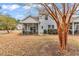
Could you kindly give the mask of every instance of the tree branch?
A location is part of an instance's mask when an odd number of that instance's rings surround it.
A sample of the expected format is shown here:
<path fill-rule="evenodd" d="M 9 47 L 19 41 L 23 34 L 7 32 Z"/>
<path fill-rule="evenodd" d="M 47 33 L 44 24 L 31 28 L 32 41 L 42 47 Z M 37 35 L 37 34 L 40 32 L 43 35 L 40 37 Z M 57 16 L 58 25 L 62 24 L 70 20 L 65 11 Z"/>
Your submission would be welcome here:
<path fill-rule="evenodd" d="M 60 9 L 53 3 L 52 2 L 52 6 L 57 10 L 61 17 L 62 17 L 62 13 Z"/>
<path fill-rule="evenodd" d="M 67 23 L 67 28 L 69 26 L 71 18 L 72 18 L 72 16 L 76 10 L 79 5 L 79 4 L 74 4 L 74 7 L 73 5 L 72 10 Z"/>
<path fill-rule="evenodd" d="M 63 15 L 65 15 L 66 11 L 66 9 L 65 11 L 66 7 L 65 3 L 62 3 L 63 11 Z"/>
<path fill-rule="evenodd" d="M 69 23 L 71 19 L 72 16 L 76 10 L 79 5 L 79 4 L 75 4 L 75 2 L 70 13 L 70 15 L 67 23 Z"/>
<path fill-rule="evenodd" d="M 51 16 L 53 17 L 57 24 L 59 24 L 59 22 L 56 17 L 56 16 L 52 10 L 51 10 L 47 4 L 42 4 Z"/>

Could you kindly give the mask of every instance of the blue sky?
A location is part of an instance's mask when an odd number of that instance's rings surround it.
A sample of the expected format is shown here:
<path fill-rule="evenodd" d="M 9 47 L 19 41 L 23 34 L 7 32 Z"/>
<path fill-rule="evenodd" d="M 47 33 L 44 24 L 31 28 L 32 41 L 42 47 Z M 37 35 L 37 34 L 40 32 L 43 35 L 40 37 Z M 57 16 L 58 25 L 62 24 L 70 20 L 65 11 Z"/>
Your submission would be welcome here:
<path fill-rule="evenodd" d="M 4 14 L 8 14 L 12 16 L 14 18 L 22 20 L 24 18 L 30 15 L 33 16 L 38 16 L 39 11 L 38 10 L 37 8 L 39 7 L 35 4 L 30 3 L 32 4 L 26 4 L 28 5 L 23 4 L 19 3 L 21 4 L 13 3 L 0 3 L 0 13 Z M 57 4 L 58 7 L 61 8 L 60 4 Z M 79 14 L 79 12 L 76 13 Z"/>
<path fill-rule="evenodd" d="M 0 3 L 1 10 L 0 8 L 0 13 L 4 14 L 8 14 L 17 19 L 24 19 L 22 18 L 29 16 L 27 15 L 36 16 L 38 15 L 38 11 L 36 5 L 35 4 L 28 6 L 30 5 L 21 5 L 17 4 L 5 3 Z"/>

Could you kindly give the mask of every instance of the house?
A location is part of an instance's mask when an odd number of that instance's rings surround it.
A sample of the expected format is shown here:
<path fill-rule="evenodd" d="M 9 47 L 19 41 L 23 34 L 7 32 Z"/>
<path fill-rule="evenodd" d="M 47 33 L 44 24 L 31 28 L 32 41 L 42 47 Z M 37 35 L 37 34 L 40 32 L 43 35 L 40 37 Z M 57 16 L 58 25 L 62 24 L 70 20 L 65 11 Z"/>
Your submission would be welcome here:
<path fill-rule="evenodd" d="M 70 23 L 70 27 L 69 30 L 71 30 L 73 35 L 75 34 L 79 34 L 79 15 L 73 15 L 72 20 Z"/>
<path fill-rule="evenodd" d="M 17 30 L 22 30 L 23 27 L 22 24 L 17 24 L 16 27 Z"/>
<path fill-rule="evenodd" d="M 23 33 L 30 34 L 37 34 L 42 35 L 40 34 L 48 33 L 49 31 L 48 30 L 50 29 L 54 32 L 53 30 L 57 30 L 57 28 L 56 24 L 54 20 L 51 19 L 53 18 L 49 15 L 48 14 L 45 10 L 41 10 L 39 13 L 39 16 L 35 17 L 29 16 L 26 18 L 22 20 L 24 21 L 21 22 L 23 26 L 23 30 L 22 28 L 23 32 Z M 75 15 L 71 18 L 74 20 L 70 22 L 70 26 L 69 30 L 73 35 L 77 33 L 79 33 L 79 15 Z M 50 32 L 50 33 L 51 33 L 52 32 Z"/>
<path fill-rule="evenodd" d="M 55 29 L 57 27 L 53 24 L 56 23 L 51 20 L 48 20 L 49 17 L 48 17 L 44 15 L 45 16 L 35 17 L 30 16 L 25 19 L 22 21 L 23 27 L 23 31 L 27 33 L 36 34 L 43 34 L 45 30 L 48 30 L 48 28 Z M 44 20 L 44 18 L 45 18 L 45 19 Z M 53 23 L 52 24 L 52 22 L 53 22 Z"/>

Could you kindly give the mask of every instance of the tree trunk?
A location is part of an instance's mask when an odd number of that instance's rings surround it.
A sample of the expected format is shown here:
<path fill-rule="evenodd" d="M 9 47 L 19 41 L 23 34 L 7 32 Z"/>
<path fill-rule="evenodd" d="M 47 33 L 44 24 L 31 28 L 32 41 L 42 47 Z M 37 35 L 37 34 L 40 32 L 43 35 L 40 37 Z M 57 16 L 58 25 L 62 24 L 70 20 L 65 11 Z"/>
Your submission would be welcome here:
<path fill-rule="evenodd" d="M 10 33 L 8 29 L 7 28 L 7 32 Z"/>
<path fill-rule="evenodd" d="M 66 26 L 63 31 L 61 27 L 62 26 L 58 26 L 58 33 L 60 45 L 60 51 L 62 51 L 66 50 L 67 44 L 67 31 L 68 33 L 67 29 L 68 30 Z"/>
<path fill-rule="evenodd" d="M 65 31 L 63 31 L 62 36 L 62 49 L 65 50 L 66 50 L 67 42 L 67 32 Z"/>
<path fill-rule="evenodd" d="M 60 50 L 62 46 L 62 31 L 60 27 L 58 27 L 58 33 L 60 45 Z"/>
<path fill-rule="evenodd" d="M 6 29 L 8 33 L 10 33 L 7 26 L 6 25 Z"/>

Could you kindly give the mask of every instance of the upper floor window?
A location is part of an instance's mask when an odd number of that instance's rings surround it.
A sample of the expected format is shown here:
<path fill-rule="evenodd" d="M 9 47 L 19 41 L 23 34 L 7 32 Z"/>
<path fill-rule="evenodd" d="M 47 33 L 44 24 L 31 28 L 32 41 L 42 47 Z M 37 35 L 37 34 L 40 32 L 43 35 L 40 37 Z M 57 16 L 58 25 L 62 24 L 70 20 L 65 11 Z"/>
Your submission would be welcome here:
<path fill-rule="evenodd" d="M 48 20 L 48 16 L 45 16 L 45 20 Z"/>
<path fill-rule="evenodd" d="M 43 25 L 41 28 L 43 29 Z"/>
<path fill-rule="evenodd" d="M 53 30 L 54 29 L 54 25 L 52 25 Z"/>
<path fill-rule="evenodd" d="M 48 28 L 52 27 L 50 26 L 52 25 L 48 25 Z"/>

